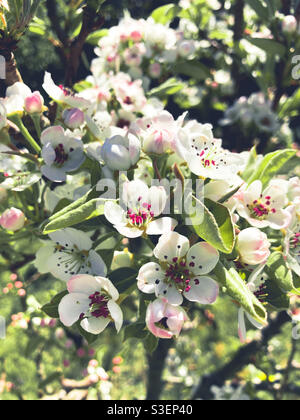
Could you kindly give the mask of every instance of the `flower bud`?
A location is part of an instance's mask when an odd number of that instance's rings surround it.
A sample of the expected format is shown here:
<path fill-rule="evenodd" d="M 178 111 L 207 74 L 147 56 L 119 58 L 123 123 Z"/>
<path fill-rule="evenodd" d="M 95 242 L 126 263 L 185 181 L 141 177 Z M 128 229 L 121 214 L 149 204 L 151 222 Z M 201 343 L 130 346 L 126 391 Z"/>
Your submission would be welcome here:
<path fill-rule="evenodd" d="M 101 156 L 104 161 L 111 170 L 127 171 L 137 163 L 139 159 L 141 146 L 138 138 L 130 133 L 125 137 L 118 135 L 106 140 L 102 148 L 101 152 Z"/>
<path fill-rule="evenodd" d="M 41 113 L 43 112 L 44 104 L 44 100 L 40 93 L 37 91 L 31 95 L 25 98 L 24 107 L 26 112 L 30 114 Z"/>
<path fill-rule="evenodd" d="M 149 75 L 153 78 L 159 78 L 161 76 L 162 72 L 162 68 L 160 64 L 158 63 L 154 63 L 149 66 Z"/>
<path fill-rule="evenodd" d="M 3 228 L 7 230 L 14 231 L 20 230 L 24 226 L 25 222 L 25 217 L 24 213 L 20 210 L 15 208 L 10 208 L 12 209 L 7 209 L 2 215 L 0 218 L 0 224 Z"/>
<path fill-rule="evenodd" d="M 297 24 L 297 19 L 292 15 L 287 15 L 289 16 L 285 16 L 282 22 L 282 28 L 283 32 L 288 33 L 293 33 L 297 30 L 298 22 Z"/>
<path fill-rule="evenodd" d="M 64 111 L 63 116 L 64 122 L 67 127 L 71 129 L 75 129 L 80 127 L 84 122 L 85 118 L 84 119 L 84 114 L 80 109 L 74 108 L 72 109 L 68 109 Z"/>
<path fill-rule="evenodd" d="M 170 339 L 174 336 L 178 337 L 179 336 L 185 321 L 187 321 L 188 317 L 185 311 L 182 307 L 170 305 L 168 302 L 162 299 L 158 299 L 153 302 L 149 304 L 146 315 L 146 322 L 147 326 L 151 333 L 157 337 L 161 338 Z"/>
<path fill-rule="evenodd" d="M 179 44 L 178 48 L 178 52 L 181 57 L 185 58 L 195 53 L 196 48 L 195 47 L 195 43 L 191 40 L 184 40 Z"/>
<path fill-rule="evenodd" d="M 270 254 L 270 250 L 269 249 L 271 245 L 266 234 L 262 232 L 256 228 L 249 228 L 244 230 L 238 235 L 237 242 L 237 249 L 239 253 L 241 262 L 250 265 L 256 265 L 264 263 L 268 258 Z"/>

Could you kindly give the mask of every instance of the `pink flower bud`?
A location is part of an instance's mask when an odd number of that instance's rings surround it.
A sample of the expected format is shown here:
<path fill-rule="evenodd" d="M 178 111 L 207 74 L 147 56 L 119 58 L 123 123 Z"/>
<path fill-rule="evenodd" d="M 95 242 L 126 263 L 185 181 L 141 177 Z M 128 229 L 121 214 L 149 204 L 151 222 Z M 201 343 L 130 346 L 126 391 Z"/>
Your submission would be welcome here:
<path fill-rule="evenodd" d="M 154 63 L 149 66 L 149 75 L 153 78 L 159 78 L 161 76 L 162 72 L 162 68 L 160 64 L 158 63 Z"/>
<path fill-rule="evenodd" d="M 141 32 L 139 31 L 133 31 L 132 33 L 131 31 L 130 37 L 133 41 L 138 42 L 142 40 L 143 36 Z"/>
<path fill-rule="evenodd" d="M 23 227 L 25 223 L 25 217 L 24 213 L 20 210 L 15 208 L 10 208 L 12 209 L 7 209 L 2 215 L 0 218 L 0 224 L 4 229 L 12 231 L 17 231 L 23 228 Z"/>
<path fill-rule="evenodd" d="M 38 113 L 42 113 L 43 111 L 44 104 L 44 100 L 40 93 L 37 91 L 30 96 L 28 96 L 25 100 L 25 111 L 30 114 Z"/>
<path fill-rule="evenodd" d="M 250 265 L 256 265 L 264 263 L 268 258 L 270 254 L 270 250 L 269 249 L 271 245 L 266 234 L 262 232 L 256 228 L 249 228 L 244 230 L 238 235 L 237 242 L 237 249 L 240 255 L 240 258 L 243 263 Z"/>
<path fill-rule="evenodd" d="M 151 333 L 157 337 L 161 338 L 170 339 L 174 336 L 178 337 L 179 336 L 185 321 L 189 319 L 183 308 L 176 306 L 169 305 L 167 301 L 162 299 L 158 299 L 153 302 L 149 304 L 146 315 L 146 322 L 147 326 Z"/>
<path fill-rule="evenodd" d="M 187 57 L 195 53 L 195 49 L 196 50 L 194 41 L 190 40 L 184 40 L 179 44 L 178 48 L 178 52 L 181 57 Z"/>
<path fill-rule="evenodd" d="M 84 114 L 80 109 L 75 108 L 73 109 L 69 109 L 64 111 L 63 116 L 64 122 L 68 128 L 73 129 L 79 128 L 84 122 L 85 119 Z"/>
<path fill-rule="evenodd" d="M 287 15 L 289 16 L 285 16 L 282 22 L 282 28 L 283 32 L 288 33 L 292 33 L 296 31 L 298 26 L 297 19 L 292 15 Z"/>

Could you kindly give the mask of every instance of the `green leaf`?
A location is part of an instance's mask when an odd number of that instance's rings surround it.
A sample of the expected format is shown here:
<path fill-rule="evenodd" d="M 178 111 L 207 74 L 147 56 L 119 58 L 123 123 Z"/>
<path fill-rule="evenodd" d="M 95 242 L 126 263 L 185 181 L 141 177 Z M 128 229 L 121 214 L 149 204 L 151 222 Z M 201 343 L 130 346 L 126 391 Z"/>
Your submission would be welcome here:
<path fill-rule="evenodd" d="M 290 306 L 290 300 L 286 293 L 283 293 L 282 291 L 275 282 L 271 280 L 267 280 L 265 284 L 266 290 L 265 288 L 266 297 L 265 299 L 267 303 L 271 310 L 279 311 L 288 310 Z"/>
<path fill-rule="evenodd" d="M 175 64 L 172 68 L 172 69 L 175 73 L 184 75 L 194 79 L 202 81 L 203 80 L 210 76 L 210 71 L 206 66 L 199 62 L 193 61 L 195 62 L 187 62 Z"/>
<path fill-rule="evenodd" d="M 219 203 L 216 203 L 210 200 L 205 200 L 205 205 L 199 200 L 195 198 L 196 202 L 203 210 L 203 216 L 192 216 L 191 218 L 194 229 L 197 234 L 200 237 L 220 251 L 226 254 L 230 254 L 233 250 L 235 242 L 235 232 L 231 217 L 230 212 L 226 207 Z"/>
<path fill-rule="evenodd" d="M 51 301 L 51 302 L 43 306 L 41 309 L 44 312 L 50 317 L 56 319 L 58 319 L 59 318 L 58 307 L 63 297 L 67 295 L 68 293 L 68 291 L 63 291 L 54 297 Z"/>
<path fill-rule="evenodd" d="M 265 188 L 271 179 L 272 179 L 278 174 L 279 174 L 282 169 L 287 163 L 291 159 L 296 155 L 297 151 L 292 149 L 287 149 L 283 150 L 280 150 L 266 155 L 261 163 L 255 172 L 252 176 L 247 182 L 250 184 L 256 180 L 260 180 Z"/>
<path fill-rule="evenodd" d="M 175 78 L 171 78 L 165 82 L 158 87 L 155 88 L 151 90 L 148 94 L 149 97 L 153 96 L 158 97 L 163 97 L 167 96 L 172 95 L 180 91 L 184 88 L 184 84 L 180 82 Z"/>
<path fill-rule="evenodd" d="M 274 281 L 281 290 L 286 293 L 293 293 L 300 296 L 300 281 L 295 281 L 292 270 L 287 266 L 284 256 L 281 252 L 274 252 L 268 259 L 266 272 L 270 278 Z"/>
<path fill-rule="evenodd" d="M 98 30 L 90 34 L 87 38 L 86 42 L 95 46 L 98 45 L 99 42 L 101 38 L 108 36 L 109 32 L 108 29 L 100 29 L 102 30 Z"/>
<path fill-rule="evenodd" d="M 282 118 L 289 116 L 294 112 L 296 112 L 298 116 L 299 112 L 300 106 L 300 88 L 298 89 L 297 89 L 295 93 L 283 103 L 279 112 L 279 117 Z"/>
<path fill-rule="evenodd" d="M 143 341 L 144 346 L 147 353 L 151 354 L 157 349 L 159 341 L 159 339 L 152 334 L 150 333 L 148 333 L 148 334 L 144 340 Z"/>
<path fill-rule="evenodd" d="M 256 12 L 257 16 L 261 17 L 262 19 L 267 20 L 269 16 L 269 12 L 267 7 L 263 4 L 261 0 L 246 0 L 246 1 L 252 9 Z"/>
<path fill-rule="evenodd" d="M 284 45 L 271 39 L 257 38 L 247 37 L 247 40 L 251 43 L 259 48 L 263 49 L 265 51 L 270 55 L 278 55 L 283 58 L 285 58 L 284 57 L 286 53 L 286 49 Z"/>
<path fill-rule="evenodd" d="M 92 218 L 94 218 L 104 214 L 104 210 L 105 200 L 101 199 L 94 199 L 67 213 L 62 216 L 55 219 L 46 225 L 43 232 L 44 235 L 48 234 L 52 232 L 76 225 Z"/>
<path fill-rule="evenodd" d="M 251 150 L 249 156 L 246 166 L 246 167 L 241 175 L 242 178 L 246 181 L 252 177 L 254 172 L 255 172 L 257 165 L 257 153 L 255 145 Z"/>
<path fill-rule="evenodd" d="M 152 15 L 151 16 L 156 22 L 165 25 L 169 23 L 176 17 L 177 17 L 181 10 L 181 7 L 178 6 L 173 4 L 169 4 L 160 7 L 153 11 Z"/>
<path fill-rule="evenodd" d="M 217 281 L 221 286 L 226 288 L 226 293 L 233 299 L 241 305 L 247 313 L 251 315 L 256 321 L 262 324 L 267 324 L 267 313 L 264 307 L 255 296 L 249 289 L 246 284 L 235 269 L 231 267 L 228 271 L 220 262 L 214 270 L 214 275 Z"/>
<path fill-rule="evenodd" d="M 124 333 L 124 341 L 128 340 L 126 339 L 135 338 L 142 339 L 146 338 L 149 332 L 148 331 L 146 328 L 146 326 L 145 322 L 136 322 L 126 327 Z"/>
<path fill-rule="evenodd" d="M 124 267 L 113 271 L 109 274 L 109 278 L 117 289 L 118 289 L 119 293 L 122 294 L 136 287 L 138 271 L 136 269 L 128 267 Z"/>

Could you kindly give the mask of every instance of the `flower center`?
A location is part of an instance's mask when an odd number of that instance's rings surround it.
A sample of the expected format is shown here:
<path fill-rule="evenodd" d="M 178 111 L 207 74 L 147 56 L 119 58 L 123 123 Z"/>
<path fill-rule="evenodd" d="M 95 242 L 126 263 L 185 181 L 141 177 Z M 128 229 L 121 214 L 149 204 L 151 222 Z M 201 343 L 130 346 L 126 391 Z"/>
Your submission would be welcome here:
<path fill-rule="evenodd" d="M 299 232 L 293 235 L 290 240 L 290 249 L 295 256 L 300 257 L 300 230 Z"/>
<path fill-rule="evenodd" d="M 59 144 L 55 149 L 56 156 L 55 161 L 56 164 L 60 166 L 61 166 L 68 160 L 69 156 L 65 151 L 64 148 L 63 144 Z"/>
<path fill-rule="evenodd" d="M 166 284 L 174 285 L 181 292 L 189 292 L 191 288 L 191 278 L 194 277 L 190 270 L 187 266 L 187 262 L 183 259 L 179 260 L 178 258 L 173 258 L 173 264 L 168 264 L 165 274 L 166 279 L 165 280 Z M 192 269 L 195 265 L 192 261 L 189 265 Z"/>
<path fill-rule="evenodd" d="M 91 274 L 92 272 L 91 268 L 91 264 L 89 260 L 89 252 L 82 250 L 80 251 L 76 245 L 68 244 L 66 243 L 64 246 L 58 243 L 57 243 L 55 248 L 55 252 L 58 253 L 57 263 L 57 267 L 61 270 L 63 270 L 65 274 L 69 274 L 71 276 L 78 274 Z"/>
<path fill-rule="evenodd" d="M 92 316 L 96 318 L 101 318 L 99 317 L 108 318 L 110 314 L 110 313 L 107 306 L 108 302 L 108 297 L 101 294 L 99 293 L 101 292 L 95 292 L 95 293 L 89 296 L 90 302 L 89 307 L 90 305 L 90 311 Z"/>
<path fill-rule="evenodd" d="M 154 212 L 150 210 L 152 208 L 151 204 L 147 203 L 142 203 L 142 197 L 139 197 L 138 202 L 137 208 L 135 210 L 129 209 L 127 212 L 127 218 L 129 222 L 129 225 L 132 226 L 140 228 L 145 227 L 154 217 Z"/>
<path fill-rule="evenodd" d="M 63 92 L 66 97 L 73 96 L 75 96 L 73 92 L 69 89 L 63 86 L 64 85 L 59 85 L 59 87 Z"/>
<path fill-rule="evenodd" d="M 251 217 L 261 220 L 265 220 L 270 213 L 276 214 L 277 210 L 276 209 L 272 207 L 272 202 L 271 204 L 272 199 L 271 196 L 266 196 L 264 199 L 262 195 L 259 200 L 255 200 L 251 205 L 247 205 L 248 208 L 250 212 Z"/>
<path fill-rule="evenodd" d="M 218 170 L 221 165 L 227 165 L 227 161 L 224 159 L 219 159 L 220 151 L 218 147 L 216 146 L 208 147 L 206 142 L 203 143 L 203 147 L 200 146 L 196 144 L 196 139 L 194 139 L 191 147 L 196 154 L 200 159 L 201 165 L 206 168 L 210 168 L 212 167 Z"/>

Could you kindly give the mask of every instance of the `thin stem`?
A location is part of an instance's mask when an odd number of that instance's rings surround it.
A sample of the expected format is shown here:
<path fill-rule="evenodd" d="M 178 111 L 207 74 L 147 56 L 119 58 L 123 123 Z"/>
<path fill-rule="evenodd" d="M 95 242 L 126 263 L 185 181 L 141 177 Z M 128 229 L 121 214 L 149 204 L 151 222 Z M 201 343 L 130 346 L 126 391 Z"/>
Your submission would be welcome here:
<path fill-rule="evenodd" d="M 9 117 L 10 120 L 17 125 L 17 126 L 24 137 L 28 142 L 33 149 L 34 149 L 37 154 L 40 154 L 41 150 L 40 146 L 37 143 L 31 135 L 27 129 L 24 125 L 20 116 L 21 115 L 15 114 L 14 115 Z"/>

